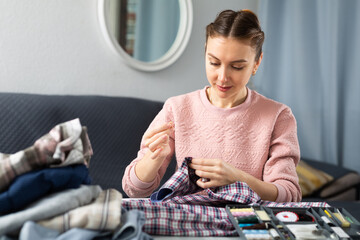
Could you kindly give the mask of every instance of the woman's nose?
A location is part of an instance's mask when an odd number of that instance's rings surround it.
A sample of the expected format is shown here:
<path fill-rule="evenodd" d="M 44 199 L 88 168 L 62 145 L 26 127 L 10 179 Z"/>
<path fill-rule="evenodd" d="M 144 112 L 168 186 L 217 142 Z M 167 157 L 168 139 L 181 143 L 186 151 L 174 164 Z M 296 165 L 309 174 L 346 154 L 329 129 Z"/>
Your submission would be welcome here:
<path fill-rule="evenodd" d="M 223 83 L 227 81 L 228 78 L 227 73 L 226 67 L 222 67 L 220 68 L 219 69 L 218 76 L 218 80 Z"/>

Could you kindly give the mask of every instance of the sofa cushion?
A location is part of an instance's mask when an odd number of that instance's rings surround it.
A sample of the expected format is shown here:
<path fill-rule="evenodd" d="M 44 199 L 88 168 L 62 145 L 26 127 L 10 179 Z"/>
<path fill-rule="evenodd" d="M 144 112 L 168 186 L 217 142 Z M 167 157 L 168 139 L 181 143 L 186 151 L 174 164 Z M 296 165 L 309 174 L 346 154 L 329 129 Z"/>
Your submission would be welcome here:
<path fill-rule="evenodd" d="M 337 166 L 333 164 L 317 161 L 306 159 L 301 160 L 305 162 L 312 167 L 325 173 L 333 177 L 333 180 L 328 182 L 318 189 L 314 191 L 309 195 L 304 196 L 309 199 L 305 199 L 306 201 L 310 199 L 318 199 L 351 201 L 355 200 L 359 200 L 360 196 L 360 175 L 355 171 L 345 168 Z"/>
<path fill-rule="evenodd" d="M 355 171 L 338 166 L 335 165 L 330 163 L 319 161 L 307 159 L 305 159 L 303 157 L 302 161 L 304 161 L 309 165 L 316 169 L 320 170 L 328 174 L 334 178 L 335 179 L 341 178 L 351 172 L 355 172 Z"/>
<path fill-rule="evenodd" d="M 333 180 L 334 178 L 328 174 L 320 170 L 316 169 L 312 167 L 304 161 L 300 161 L 296 169 L 299 178 L 299 182 L 302 192 L 302 196 L 305 197 L 310 195 L 321 188 L 325 185 Z"/>
<path fill-rule="evenodd" d="M 335 196 L 344 192 L 351 189 L 359 194 L 358 189 L 359 191 L 360 185 L 360 175 L 354 172 L 351 172 L 339 178 L 334 181 L 329 185 L 325 186 L 319 193 L 320 198 L 335 198 L 332 200 L 339 200 Z M 356 198 L 350 200 L 355 200 L 359 196 L 355 196 Z"/>

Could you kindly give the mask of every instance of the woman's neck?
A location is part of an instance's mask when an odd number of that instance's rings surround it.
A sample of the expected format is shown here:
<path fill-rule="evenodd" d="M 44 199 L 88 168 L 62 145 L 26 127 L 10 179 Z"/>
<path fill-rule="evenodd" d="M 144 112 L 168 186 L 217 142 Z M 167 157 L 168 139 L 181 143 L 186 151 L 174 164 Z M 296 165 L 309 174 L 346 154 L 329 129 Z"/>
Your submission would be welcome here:
<path fill-rule="evenodd" d="M 232 98 L 222 98 L 218 97 L 212 87 L 210 87 L 206 89 L 206 91 L 208 99 L 212 105 L 213 105 L 220 108 L 232 108 L 237 106 L 245 102 L 247 95 L 247 88 L 245 87 L 235 96 Z"/>

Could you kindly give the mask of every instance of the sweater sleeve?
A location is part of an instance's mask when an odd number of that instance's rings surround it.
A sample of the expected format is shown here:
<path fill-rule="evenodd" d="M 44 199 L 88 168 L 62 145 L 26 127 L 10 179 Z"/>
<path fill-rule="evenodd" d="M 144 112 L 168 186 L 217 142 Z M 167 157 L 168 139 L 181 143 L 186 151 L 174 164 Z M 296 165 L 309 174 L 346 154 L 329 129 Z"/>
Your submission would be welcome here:
<path fill-rule="evenodd" d="M 300 152 L 297 135 L 297 127 L 295 118 L 290 109 L 287 107 L 281 111 L 275 123 L 274 129 L 271 138 L 269 154 L 269 157 L 264 167 L 264 173 L 263 175 L 264 181 L 274 183 L 278 190 L 278 196 L 275 202 L 289 202 L 291 201 L 296 202 L 301 201 L 301 191 L 298 177 L 296 171 L 296 167 L 300 159 Z"/>
<path fill-rule="evenodd" d="M 148 197 L 159 185 L 161 180 L 164 175 L 174 153 L 174 136 L 170 136 L 170 142 L 171 152 L 166 158 L 163 164 L 160 168 L 154 181 L 150 182 L 144 182 L 139 179 L 136 175 L 135 170 L 136 163 L 141 160 L 149 149 L 145 145 L 143 140 L 144 136 L 141 140 L 140 149 L 136 158 L 126 167 L 122 181 L 122 187 L 125 193 L 130 197 L 134 197 L 138 198 L 143 197 Z M 171 113 L 171 109 L 170 105 L 167 100 L 164 105 L 163 108 L 154 119 L 147 129 L 148 130 L 170 121 L 174 121 Z"/>

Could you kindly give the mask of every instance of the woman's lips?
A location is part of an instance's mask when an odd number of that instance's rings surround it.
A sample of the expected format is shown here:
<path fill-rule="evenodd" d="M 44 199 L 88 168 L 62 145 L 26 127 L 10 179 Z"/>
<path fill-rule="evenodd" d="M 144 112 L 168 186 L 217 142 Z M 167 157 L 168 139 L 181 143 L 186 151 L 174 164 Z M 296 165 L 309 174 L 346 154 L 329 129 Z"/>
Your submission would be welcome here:
<path fill-rule="evenodd" d="M 228 87 L 224 87 L 217 85 L 217 87 L 220 91 L 224 92 L 228 91 L 231 87 L 232 86 Z"/>

